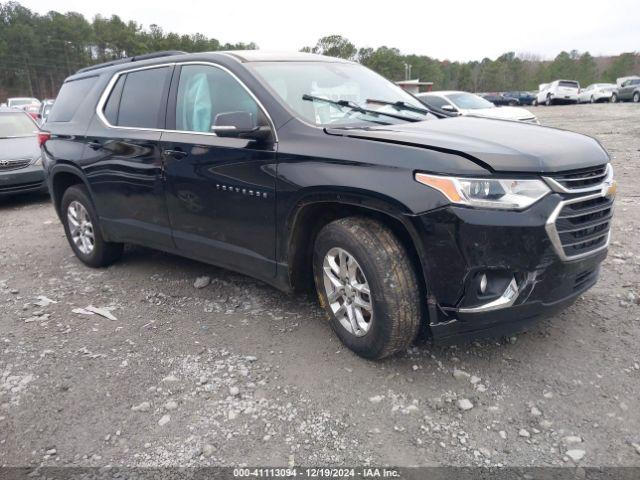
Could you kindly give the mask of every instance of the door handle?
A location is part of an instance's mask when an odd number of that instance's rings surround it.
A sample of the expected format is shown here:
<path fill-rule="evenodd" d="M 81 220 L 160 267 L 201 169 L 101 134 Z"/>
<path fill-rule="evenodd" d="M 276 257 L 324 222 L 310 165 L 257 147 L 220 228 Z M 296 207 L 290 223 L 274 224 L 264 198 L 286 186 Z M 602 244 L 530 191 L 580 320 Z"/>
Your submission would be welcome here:
<path fill-rule="evenodd" d="M 165 156 L 169 156 L 178 159 L 184 158 L 187 154 L 185 151 L 181 150 L 175 150 L 167 149 L 169 150 L 164 150 L 163 153 Z"/>
<path fill-rule="evenodd" d="M 102 148 L 103 148 L 103 146 L 102 144 L 98 142 L 92 141 L 93 142 L 88 142 L 88 146 L 93 150 L 98 150 Z"/>

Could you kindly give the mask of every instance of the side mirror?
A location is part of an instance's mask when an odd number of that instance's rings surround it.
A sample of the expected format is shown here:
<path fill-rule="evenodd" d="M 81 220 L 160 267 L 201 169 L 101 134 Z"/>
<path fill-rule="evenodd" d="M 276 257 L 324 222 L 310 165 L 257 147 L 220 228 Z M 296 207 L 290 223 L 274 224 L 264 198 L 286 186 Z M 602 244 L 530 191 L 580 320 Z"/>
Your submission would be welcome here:
<path fill-rule="evenodd" d="M 258 126 L 254 115 L 245 111 L 238 111 L 234 112 L 224 112 L 216 115 L 211 130 L 216 133 L 218 137 L 237 138 L 246 138 L 260 140 L 268 138 L 271 133 L 269 127 L 262 127 Z"/>
<path fill-rule="evenodd" d="M 457 111 L 452 105 L 446 104 L 441 107 L 440 108 L 445 111 L 450 112 L 455 112 Z"/>

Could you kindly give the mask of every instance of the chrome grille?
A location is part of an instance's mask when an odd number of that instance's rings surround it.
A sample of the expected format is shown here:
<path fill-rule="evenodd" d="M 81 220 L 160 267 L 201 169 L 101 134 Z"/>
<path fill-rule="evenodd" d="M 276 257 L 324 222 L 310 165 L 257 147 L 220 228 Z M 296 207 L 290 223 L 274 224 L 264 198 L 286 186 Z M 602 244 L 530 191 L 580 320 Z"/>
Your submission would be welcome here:
<path fill-rule="evenodd" d="M 578 258 L 594 253 L 599 250 L 605 248 L 608 244 L 610 232 L 610 225 L 613 213 L 613 198 L 598 194 L 591 196 L 566 200 L 560 203 L 549 220 L 547 227 L 550 237 L 560 256 L 564 261 Z"/>
<path fill-rule="evenodd" d="M 562 193 L 578 193 L 598 190 L 603 183 L 611 179 L 613 173 L 610 164 L 606 164 L 595 167 L 559 173 L 543 177 L 548 184 L 556 191 Z"/>
<path fill-rule="evenodd" d="M 23 168 L 27 166 L 31 163 L 31 159 L 0 159 L 0 171 L 5 171 L 18 169 Z"/>

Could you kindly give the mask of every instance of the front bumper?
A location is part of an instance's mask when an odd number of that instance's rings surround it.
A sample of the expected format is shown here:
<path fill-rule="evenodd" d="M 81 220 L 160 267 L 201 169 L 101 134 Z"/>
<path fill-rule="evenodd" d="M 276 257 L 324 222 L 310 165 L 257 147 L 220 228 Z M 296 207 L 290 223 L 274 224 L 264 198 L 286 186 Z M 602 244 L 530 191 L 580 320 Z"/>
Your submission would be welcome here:
<path fill-rule="evenodd" d="M 463 339 L 500 335 L 524 329 L 529 324 L 541 318 L 553 315 L 569 305 L 580 295 L 596 283 L 600 264 L 607 255 L 607 246 L 575 260 L 563 260 L 549 235 L 547 226 L 549 219 L 566 197 L 554 192 L 523 212 L 472 209 L 450 206 L 414 217 L 415 225 L 419 233 L 424 259 L 425 274 L 430 296 L 430 329 L 435 342 L 448 343 Z M 496 279 L 497 289 L 485 295 L 478 292 L 478 277 L 484 274 Z M 509 287 L 516 284 L 517 294 L 510 296 Z"/>
<path fill-rule="evenodd" d="M 47 189 L 43 167 L 39 165 L 30 165 L 26 167 L 14 170 L 0 171 L 0 196 L 6 196 L 20 193 L 37 192 L 45 192 Z"/>

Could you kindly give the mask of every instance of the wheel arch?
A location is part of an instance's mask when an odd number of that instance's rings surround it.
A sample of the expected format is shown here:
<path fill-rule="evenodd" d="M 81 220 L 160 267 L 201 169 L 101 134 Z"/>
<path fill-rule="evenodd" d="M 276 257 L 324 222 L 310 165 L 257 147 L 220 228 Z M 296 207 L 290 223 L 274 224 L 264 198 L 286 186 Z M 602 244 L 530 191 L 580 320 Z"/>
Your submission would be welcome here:
<path fill-rule="evenodd" d="M 79 168 L 71 165 L 63 164 L 53 166 L 49 174 L 50 190 L 53 203 L 57 214 L 61 218 L 61 213 L 60 209 L 63 195 L 68 188 L 74 185 L 80 184 L 86 187 L 92 202 L 93 200 L 90 187 L 88 182 Z"/>
<path fill-rule="evenodd" d="M 378 220 L 390 229 L 400 240 L 407 251 L 416 270 L 425 301 L 430 295 L 427 281 L 429 268 L 426 253 L 422 247 L 418 233 L 411 221 L 411 214 L 400 204 L 390 199 L 385 200 L 368 196 L 347 196 L 339 194 L 313 194 L 299 200 L 287 215 L 285 234 L 279 245 L 282 250 L 279 256 L 287 266 L 288 283 L 292 289 L 298 291 L 311 289 L 313 284 L 312 259 L 314 240 L 321 228 L 332 221 L 349 216 L 362 216 Z"/>

